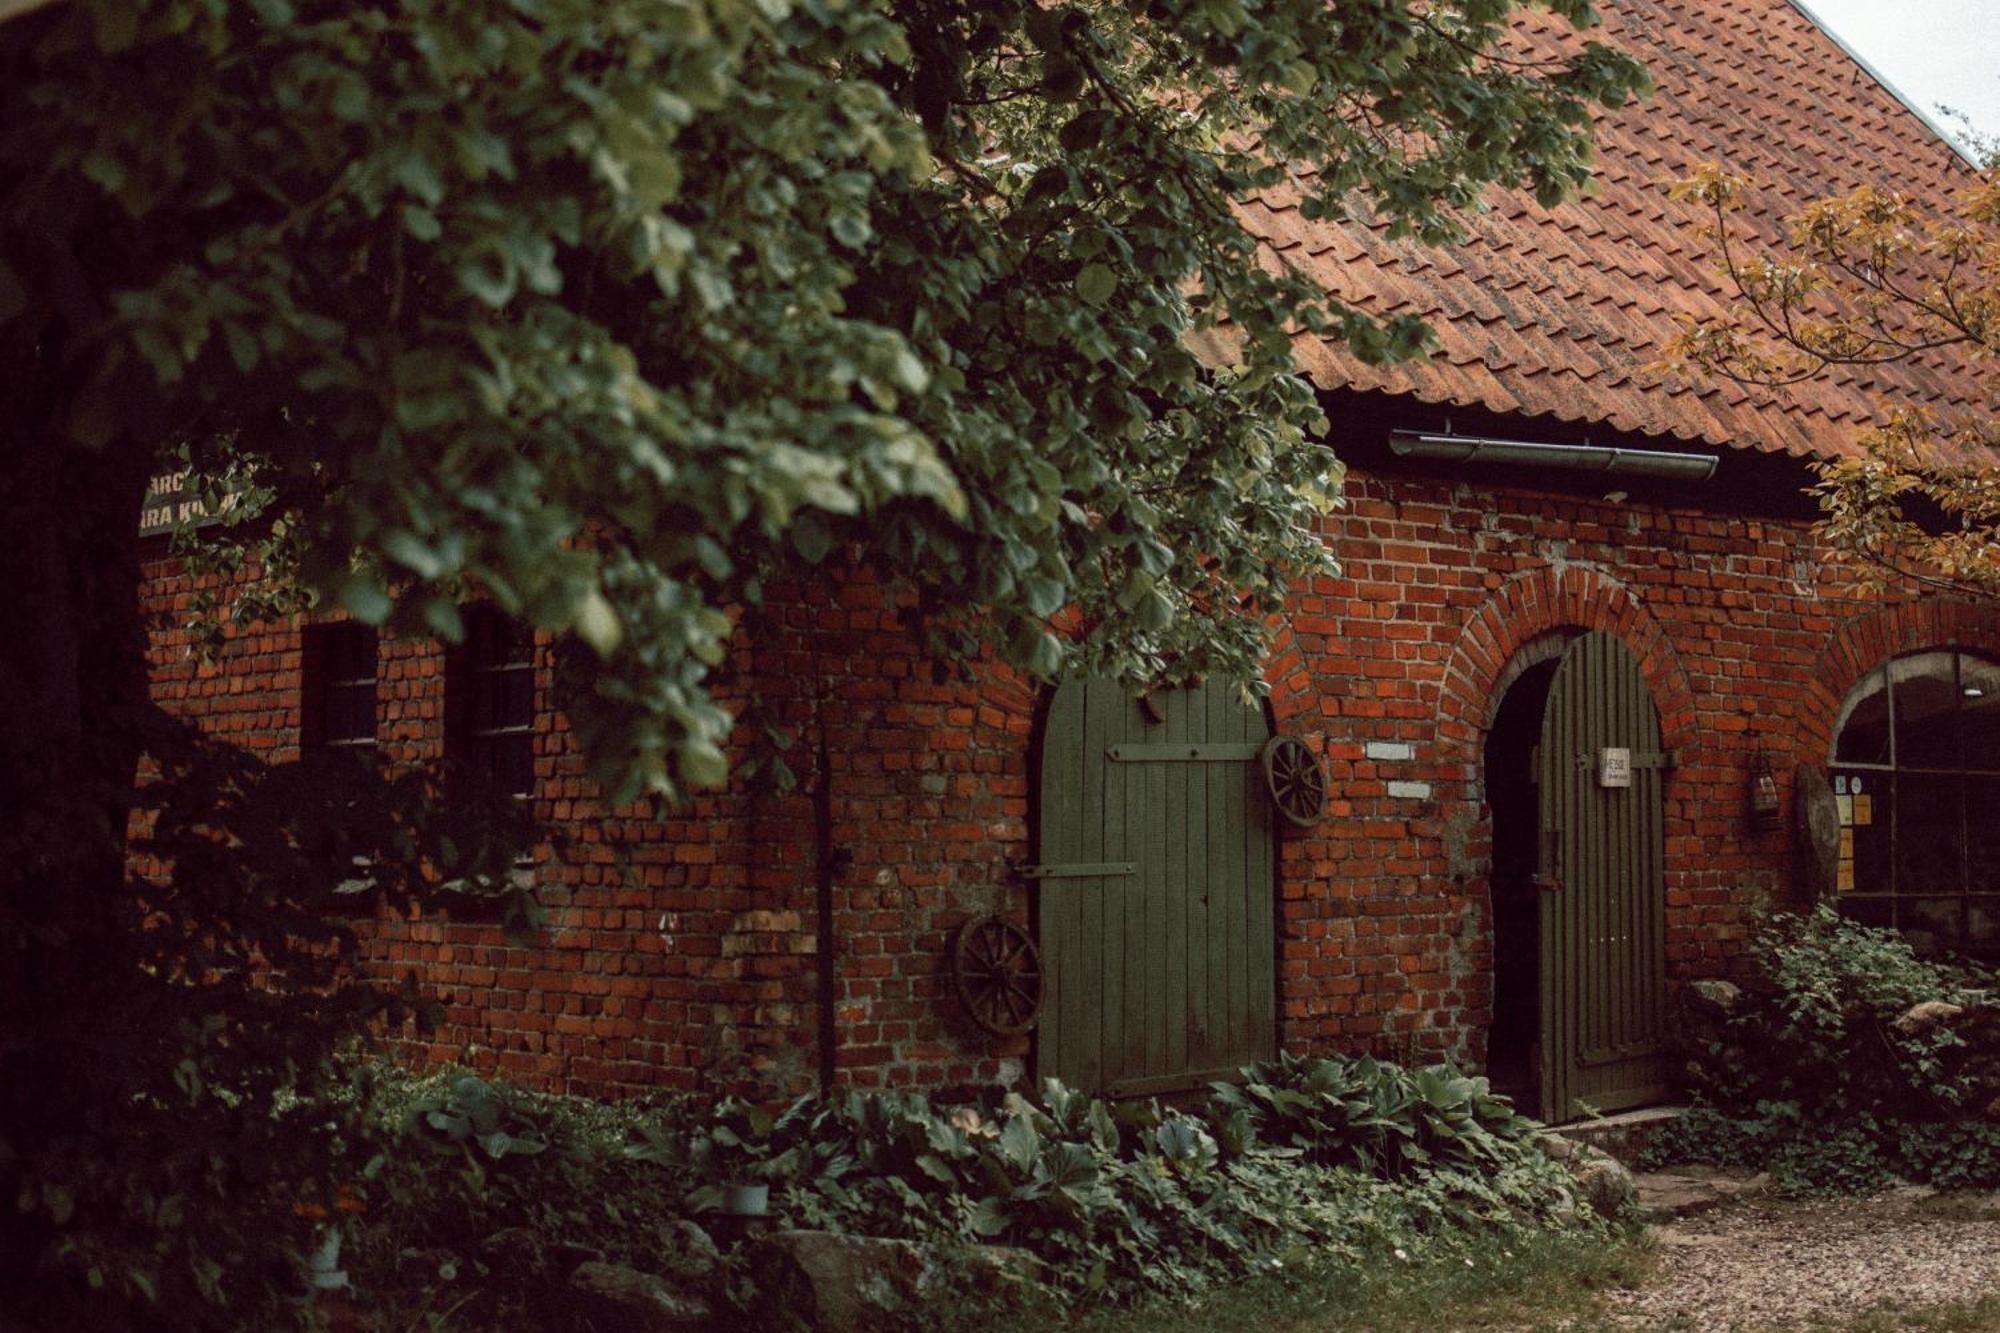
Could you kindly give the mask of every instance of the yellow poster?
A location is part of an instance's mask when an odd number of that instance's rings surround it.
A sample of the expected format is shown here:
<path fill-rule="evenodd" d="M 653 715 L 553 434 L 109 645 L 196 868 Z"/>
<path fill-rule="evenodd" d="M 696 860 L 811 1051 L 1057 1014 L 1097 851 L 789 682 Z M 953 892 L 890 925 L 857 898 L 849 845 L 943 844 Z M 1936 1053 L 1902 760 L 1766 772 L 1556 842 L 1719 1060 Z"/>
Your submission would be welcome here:
<path fill-rule="evenodd" d="M 1860 794 L 1852 797 L 1852 823 L 1857 826 L 1866 826 L 1872 824 L 1872 794 Z"/>
<path fill-rule="evenodd" d="M 1843 859 L 1838 863 L 1836 885 L 1837 891 L 1844 893 L 1854 890 L 1854 863 L 1848 859 Z"/>
<path fill-rule="evenodd" d="M 1854 856 L 1854 832 L 1852 828 L 1843 828 L 1840 834 L 1839 857 L 1844 862 L 1851 862 Z"/>

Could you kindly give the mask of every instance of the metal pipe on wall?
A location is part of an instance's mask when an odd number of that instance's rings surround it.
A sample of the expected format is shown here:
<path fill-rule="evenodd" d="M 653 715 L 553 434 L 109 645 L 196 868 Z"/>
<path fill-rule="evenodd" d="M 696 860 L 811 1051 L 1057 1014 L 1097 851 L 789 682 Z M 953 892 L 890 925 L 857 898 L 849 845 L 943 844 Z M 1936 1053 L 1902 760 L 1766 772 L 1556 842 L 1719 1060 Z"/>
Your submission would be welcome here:
<path fill-rule="evenodd" d="M 1397 456 L 1451 461 L 1508 464 L 1617 475 L 1668 478 L 1696 481 L 1712 478 L 1719 463 L 1716 457 L 1697 453 L 1645 450 L 1583 444 L 1554 444 L 1443 434 L 1395 431 L 1390 434 L 1390 447 Z"/>

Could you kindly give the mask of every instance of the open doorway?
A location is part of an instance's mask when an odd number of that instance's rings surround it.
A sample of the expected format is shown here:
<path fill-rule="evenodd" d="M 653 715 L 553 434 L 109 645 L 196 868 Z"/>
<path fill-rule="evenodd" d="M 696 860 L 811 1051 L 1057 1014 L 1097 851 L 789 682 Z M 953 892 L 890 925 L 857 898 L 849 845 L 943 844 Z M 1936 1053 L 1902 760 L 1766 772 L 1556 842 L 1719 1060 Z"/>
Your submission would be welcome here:
<path fill-rule="evenodd" d="M 1534 881 L 1537 870 L 1538 795 L 1535 783 L 1535 756 L 1549 691 L 1560 659 L 1553 657 L 1526 668 L 1505 693 L 1485 745 L 1483 759 L 1486 798 L 1492 822 L 1491 912 L 1493 924 L 1493 1019 L 1489 1030 L 1487 1072 L 1494 1088 L 1530 1111 L 1539 1105 L 1540 977 L 1539 891 Z"/>

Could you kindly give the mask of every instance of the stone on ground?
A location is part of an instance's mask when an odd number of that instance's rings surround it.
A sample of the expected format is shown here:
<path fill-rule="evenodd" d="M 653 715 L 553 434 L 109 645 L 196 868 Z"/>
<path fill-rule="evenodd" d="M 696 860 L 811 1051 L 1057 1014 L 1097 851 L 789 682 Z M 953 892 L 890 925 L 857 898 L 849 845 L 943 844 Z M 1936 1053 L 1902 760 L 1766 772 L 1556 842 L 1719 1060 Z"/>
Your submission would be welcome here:
<path fill-rule="evenodd" d="M 715 1327 L 714 1315 L 702 1302 L 675 1292 L 663 1278 L 622 1265 L 594 1261 L 581 1264 L 569 1278 L 569 1288 L 579 1312 L 595 1327 L 627 1333 L 696 1333 Z"/>

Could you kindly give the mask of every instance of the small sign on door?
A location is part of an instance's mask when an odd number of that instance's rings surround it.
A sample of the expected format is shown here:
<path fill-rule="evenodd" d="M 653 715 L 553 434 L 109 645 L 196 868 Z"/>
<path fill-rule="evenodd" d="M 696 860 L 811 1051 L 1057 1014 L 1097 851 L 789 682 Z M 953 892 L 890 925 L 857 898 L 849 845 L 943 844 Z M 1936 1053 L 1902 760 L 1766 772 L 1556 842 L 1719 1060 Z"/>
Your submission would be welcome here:
<path fill-rule="evenodd" d="M 1632 781 L 1631 751 L 1629 747 L 1604 747 L 1601 751 L 1599 770 L 1600 788 L 1631 788 Z"/>

